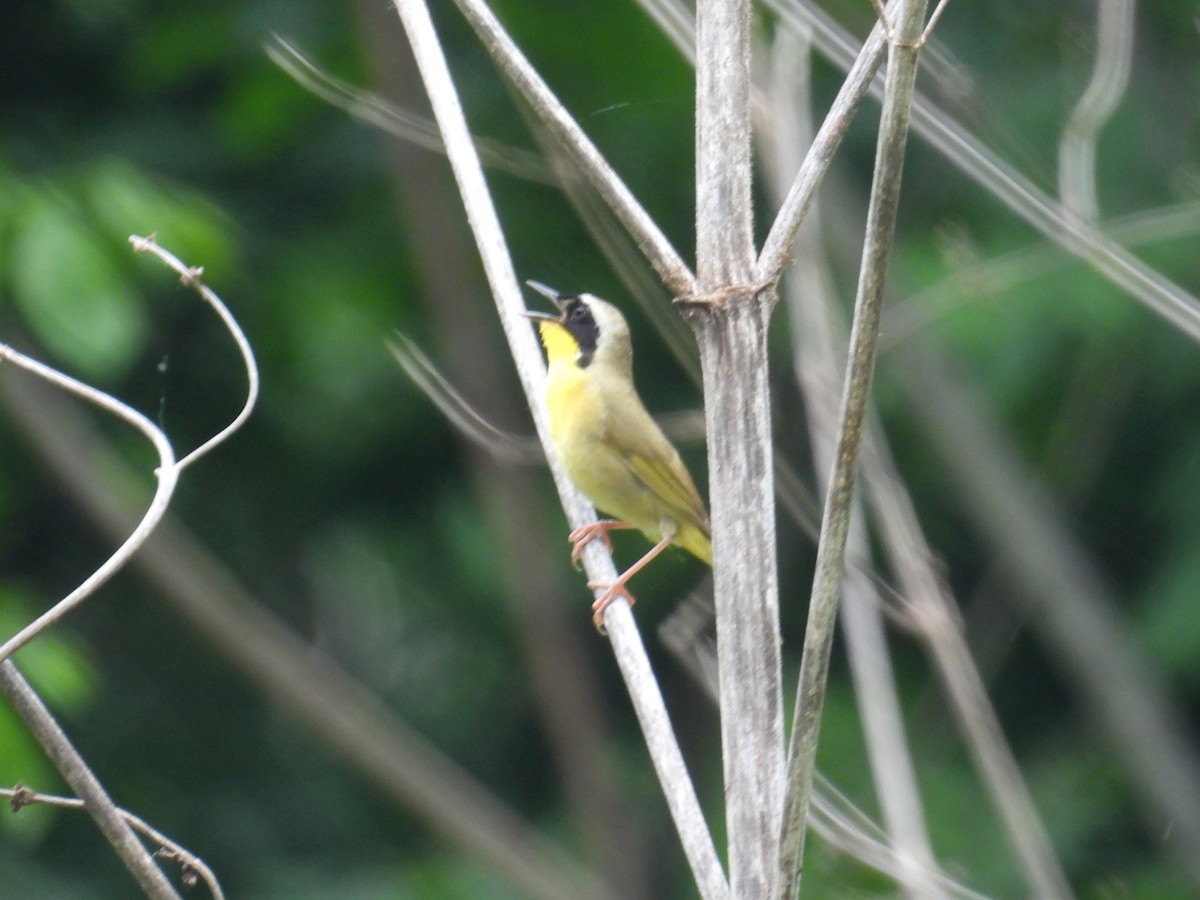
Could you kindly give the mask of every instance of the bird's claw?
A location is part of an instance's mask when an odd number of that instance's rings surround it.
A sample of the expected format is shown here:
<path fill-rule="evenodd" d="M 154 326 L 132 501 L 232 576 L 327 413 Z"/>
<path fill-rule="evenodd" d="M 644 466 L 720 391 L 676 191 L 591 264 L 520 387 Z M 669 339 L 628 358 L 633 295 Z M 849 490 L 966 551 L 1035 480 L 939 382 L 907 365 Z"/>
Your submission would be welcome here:
<path fill-rule="evenodd" d="M 571 531 L 567 538 L 572 543 L 571 563 L 578 571 L 581 567 L 580 558 L 585 546 L 591 541 L 597 539 L 601 539 L 611 555 L 613 549 L 609 532 L 614 529 L 628 527 L 625 523 L 613 520 L 601 520 L 580 526 Z"/>
<path fill-rule="evenodd" d="M 635 598 L 630 594 L 623 581 L 619 581 L 610 584 L 599 582 L 589 582 L 588 587 L 593 590 L 602 588 L 606 591 L 592 604 L 593 614 L 593 622 L 598 632 L 602 635 L 607 634 L 604 624 L 604 618 L 608 607 L 619 598 L 624 598 L 631 608 L 636 602 Z"/>

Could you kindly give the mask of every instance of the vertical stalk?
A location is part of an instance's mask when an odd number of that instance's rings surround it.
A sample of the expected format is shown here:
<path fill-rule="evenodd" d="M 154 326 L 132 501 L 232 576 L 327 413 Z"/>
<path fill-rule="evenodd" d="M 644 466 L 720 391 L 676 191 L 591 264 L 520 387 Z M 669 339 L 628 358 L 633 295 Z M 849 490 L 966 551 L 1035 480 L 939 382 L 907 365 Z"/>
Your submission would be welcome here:
<path fill-rule="evenodd" d="M 754 260 L 751 190 L 750 96 L 750 12 L 748 0 L 701 0 L 697 7 L 696 167 L 697 265 L 698 295 L 685 305 L 699 341 L 705 394 L 712 512 L 720 694 L 730 890 L 738 898 L 768 896 L 776 872 L 783 783 L 783 731 L 769 391 L 766 368 L 766 334 L 774 292 L 761 292 L 753 286 Z"/>
<path fill-rule="evenodd" d="M 841 406 L 841 428 L 826 497 L 789 752 L 787 806 L 784 814 L 777 898 L 794 898 L 799 888 L 808 811 L 819 731 L 840 592 L 849 524 L 886 282 L 887 265 L 893 242 L 905 148 L 919 54 L 918 46 L 926 5 L 925 0 L 909 0 L 899 9 L 895 40 L 890 44 L 884 99 L 846 377 Z"/>

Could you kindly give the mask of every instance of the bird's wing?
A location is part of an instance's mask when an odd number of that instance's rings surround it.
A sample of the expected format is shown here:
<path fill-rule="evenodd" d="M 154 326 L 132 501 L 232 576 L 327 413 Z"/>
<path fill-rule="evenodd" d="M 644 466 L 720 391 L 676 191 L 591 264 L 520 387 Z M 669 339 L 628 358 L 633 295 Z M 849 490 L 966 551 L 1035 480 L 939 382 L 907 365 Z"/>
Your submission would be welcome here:
<path fill-rule="evenodd" d="M 707 514 L 697 490 L 678 456 L 668 444 L 662 451 L 648 453 L 635 451 L 625 452 L 625 461 L 631 472 L 670 508 L 679 521 L 691 521 L 708 534 L 709 530 Z"/>

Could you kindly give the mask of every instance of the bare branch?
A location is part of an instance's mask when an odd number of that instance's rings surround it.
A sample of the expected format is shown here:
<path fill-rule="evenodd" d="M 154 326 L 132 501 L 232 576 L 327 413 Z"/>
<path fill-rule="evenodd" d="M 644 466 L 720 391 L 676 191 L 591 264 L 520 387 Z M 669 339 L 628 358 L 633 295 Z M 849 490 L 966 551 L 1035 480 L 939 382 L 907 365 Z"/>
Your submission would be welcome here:
<path fill-rule="evenodd" d="M 773 223 L 757 262 L 756 280 L 761 283 L 776 281 L 790 258 L 792 243 L 830 163 L 858 107 L 870 88 L 885 57 L 886 49 L 882 25 L 877 25 L 854 58 L 844 82 L 815 136 Z M 776 10 L 784 22 L 797 32 L 806 32 L 808 27 L 799 25 L 794 15 L 792 5 L 776 4 Z"/>
<path fill-rule="evenodd" d="M 0 665 L 0 687 L 63 778 L 79 797 L 105 837 L 146 894 L 153 900 L 180 900 L 179 896 L 139 840 L 128 822 L 113 803 L 98 780 L 34 691 L 10 660 L 4 660 Z"/>
<path fill-rule="evenodd" d="M 150 825 L 143 819 L 127 810 L 118 807 L 115 812 L 132 827 L 161 846 L 153 855 L 161 859 L 168 859 L 179 864 L 181 869 L 181 879 L 186 887 L 191 887 L 198 879 L 204 881 L 213 900 L 224 900 L 224 894 L 214 873 L 204 861 Z M 40 804 L 70 809 L 87 809 L 86 803 L 81 799 L 40 793 L 18 783 L 14 788 L 0 788 L 0 796 L 9 797 L 11 809 L 15 813 L 26 806 Z"/>
<path fill-rule="evenodd" d="M 869 570 L 853 563 L 848 564 L 841 619 L 875 790 L 891 844 L 887 858 L 903 891 L 914 900 L 934 900 L 942 895 L 943 875 L 939 872 L 924 819 L 923 808 L 896 687 L 876 583 Z M 839 387 L 844 379 L 844 330 L 837 319 L 839 308 L 821 242 L 819 205 L 815 201 L 796 237 L 795 265 L 784 283 L 792 335 L 792 362 L 803 393 L 817 476 L 833 471 L 838 424 Z M 812 133 L 809 108 L 811 44 L 791 30 L 782 30 L 772 47 L 771 112 L 758 131 L 766 133 L 761 143 L 774 192 L 783 194 Z M 870 559 L 870 549 L 860 503 L 856 500 L 846 552 L 850 560 Z M 814 808 L 820 810 L 820 800 L 814 794 Z M 828 487 L 823 478 L 817 487 L 824 491 Z"/>
<path fill-rule="evenodd" d="M 266 46 L 267 56 L 301 86 L 317 97 L 345 111 L 357 119 L 422 148 L 444 155 L 445 146 L 434 122 L 426 117 L 401 109 L 380 96 L 337 78 L 320 67 L 289 41 L 275 34 Z M 525 180 L 548 185 L 555 184 L 545 161 L 533 153 L 486 138 L 475 137 L 476 147 L 485 166 L 495 171 L 501 171 Z"/>
<path fill-rule="evenodd" d="M 789 788 L 783 828 L 777 898 L 793 898 L 798 891 L 811 786 L 839 596 L 859 453 L 874 366 L 875 348 L 886 285 L 887 265 L 893 241 L 910 112 L 920 49 L 907 45 L 918 40 L 924 25 L 925 0 L 905 0 L 898 12 L 897 43 L 889 46 L 889 62 L 867 226 L 840 418 L 841 422 L 834 467 L 829 479 L 803 654 L 789 754 Z"/>

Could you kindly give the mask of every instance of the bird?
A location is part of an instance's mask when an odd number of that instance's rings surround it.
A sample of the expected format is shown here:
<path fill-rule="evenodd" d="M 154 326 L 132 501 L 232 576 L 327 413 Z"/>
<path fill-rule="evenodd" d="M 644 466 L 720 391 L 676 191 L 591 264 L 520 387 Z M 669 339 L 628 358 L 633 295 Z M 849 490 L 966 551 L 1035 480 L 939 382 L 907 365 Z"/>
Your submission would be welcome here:
<path fill-rule="evenodd" d="M 529 286 L 555 303 L 560 315 L 526 311 L 525 315 L 536 323 L 547 357 L 546 399 L 553 448 L 571 482 L 604 514 L 612 517 L 579 527 L 570 533 L 572 564 L 577 564 L 585 544 L 600 538 L 611 552 L 611 530 L 639 529 L 655 546 L 610 584 L 589 582 L 589 588 L 605 590 L 593 603 L 593 623 L 603 635 L 605 610 L 621 596 L 632 606 L 635 601 L 625 585 L 629 579 L 672 543 L 682 547 L 707 564 L 712 565 L 711 527 L 704 503 L 681 457 L 643 405 L 633 380 L 632 345 L 627 321 L 617 307 L 593 294 L 563 294 L 538 282 L 528 281 Z"/>

